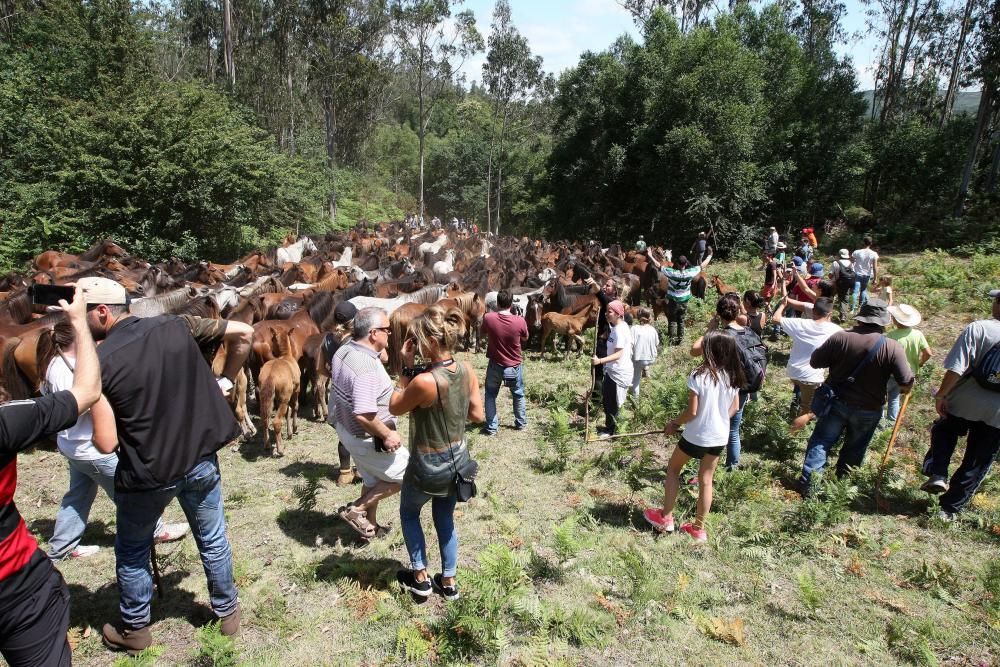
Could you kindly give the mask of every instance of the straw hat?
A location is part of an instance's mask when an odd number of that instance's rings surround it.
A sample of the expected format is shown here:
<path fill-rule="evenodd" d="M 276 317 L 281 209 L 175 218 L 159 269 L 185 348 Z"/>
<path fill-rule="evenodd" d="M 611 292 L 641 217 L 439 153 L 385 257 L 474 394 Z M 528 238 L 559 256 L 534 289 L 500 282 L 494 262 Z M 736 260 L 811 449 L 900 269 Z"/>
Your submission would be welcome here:
<path fill-rule="evenodd" d="M 893 319 L 902 327 L 914 327 L 919 325 L 922 320 L 920 312 L 913 306 L 906 304 L 899 304 L 888 307 L 889 312 Z"/>

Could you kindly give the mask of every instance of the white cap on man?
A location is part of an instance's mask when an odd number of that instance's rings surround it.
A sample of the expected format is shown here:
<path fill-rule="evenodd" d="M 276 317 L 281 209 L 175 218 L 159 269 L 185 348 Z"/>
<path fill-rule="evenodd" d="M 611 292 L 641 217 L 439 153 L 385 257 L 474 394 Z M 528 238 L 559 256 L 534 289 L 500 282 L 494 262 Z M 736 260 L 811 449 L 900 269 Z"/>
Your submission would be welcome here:
<path fill-rule="evenodd" d="M 125 288 L 113 280 L 102 277 L 87 277 L 76 280 L 76 284 L 83 292 L 85 303 L 93 305 L 99 304 L 108 305 L 126 305 L 130 302 Z"/>

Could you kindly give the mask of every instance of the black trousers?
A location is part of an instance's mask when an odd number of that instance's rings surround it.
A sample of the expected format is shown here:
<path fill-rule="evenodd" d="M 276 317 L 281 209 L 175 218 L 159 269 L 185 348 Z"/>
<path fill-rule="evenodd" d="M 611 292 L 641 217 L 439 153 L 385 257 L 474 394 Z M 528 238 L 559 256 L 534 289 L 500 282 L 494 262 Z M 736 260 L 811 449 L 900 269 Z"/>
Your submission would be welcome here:
<path fill-rule="evenodd" d="M 0 613 L 0 653 L 12 667 L 59 667 L 71 665 L 71 652 L 66 634 L 69 626 L 70 599 L 69 590 L 62 576 L 51 563 L 46 562 L 50 572 L 34 594 Z"/>
<path fill-rule="evenodd" d="M 594 378 L 594 387 L 592 396 L 595 398 L 601 395 L 604 375 L 604 364 L 592 367 Z M 596 356 L 600 358 L 607 356 L 607 340 L 598 339 L 596 346 Z"/>
<path fill-rule="evenodd" d="M 935 422 L 931 431 L 931 446 L 924 459 L 923 470 L 925 474 L 947 478 L 949 465 L 958 443 L 959 438 L 967 436 L 966 447 L 962 462 L 951 478 L 948 491 L 940 497 L 940 508 L 949 513 L 959 512 L 972 500 L 989 471 L 1000 448 L 1000 429 L 983 422 L 974 422 L 949 414 Z"/>
<path fill-rule="evenodd" d="M 605 429 L 609 434 L 614 435 L 617 431 L 617 419 L 620 409 L 617 399 L 617 394 L 618 388 L 615 382 L 609 377 L 604 377 L 602 388 L 602 401 L 605 414 Z"/>

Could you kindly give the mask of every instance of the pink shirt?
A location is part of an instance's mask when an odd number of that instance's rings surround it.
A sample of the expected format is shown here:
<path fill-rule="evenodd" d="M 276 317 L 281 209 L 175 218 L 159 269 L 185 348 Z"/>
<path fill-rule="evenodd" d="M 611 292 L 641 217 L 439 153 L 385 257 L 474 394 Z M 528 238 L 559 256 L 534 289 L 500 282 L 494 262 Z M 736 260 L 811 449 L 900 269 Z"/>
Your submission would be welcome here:
<path fill-rule="evenodd" d="M 503 367 L 513 367 L 522 364 L 521 342 L 528 339 L 528 331 L 525 319 L 508 311 L 486 313 L 480 331 L 487 336 L 489 343 L 487 353 L 487 357 L 492 361 Z"/>

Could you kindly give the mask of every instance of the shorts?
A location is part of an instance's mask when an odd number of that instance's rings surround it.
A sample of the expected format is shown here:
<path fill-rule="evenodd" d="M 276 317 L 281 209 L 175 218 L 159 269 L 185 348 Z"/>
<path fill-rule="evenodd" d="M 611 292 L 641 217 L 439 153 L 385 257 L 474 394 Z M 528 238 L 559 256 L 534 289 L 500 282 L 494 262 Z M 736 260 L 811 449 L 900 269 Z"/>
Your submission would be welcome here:
<path fill-rule="evenodd" d="M 681 437 L 678 443 L 678 448 L 685 454 L 694 459 L 700 460 L 705 456 L 720 456 L 726 446 L 710 447 L 705 447 L 692 444 L 682 437 Z"/>
<path fill-rule="evenodd" d="M 792 380 L 792 383 L 800 388 L 800 400 L 799 417 L 811 412 L 812 401 L 817 389 L 823 383 L 813 383 L 796 380 Z"/>
<path fill-rule="evenodd" d="M 393 452 L 379 452 L 375 450 L 373 440 L 370 436 L 363 439 L 353 435 L 338 425 L 337 432 L 341 442 L 352 456 L 364 486 L 373 487 L 380 481 L 394 483 L 401 483 L 408 464 L 409 452 L 404 446 Z"/>
<path fill-rule="evenodd" d="M 760 294 L 764 299 L 770 299 L 774 296 L 776 289 L 774 285 L 770 284 L 762 287 Z"/>

